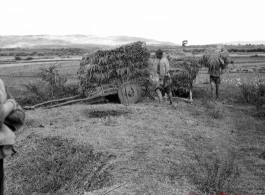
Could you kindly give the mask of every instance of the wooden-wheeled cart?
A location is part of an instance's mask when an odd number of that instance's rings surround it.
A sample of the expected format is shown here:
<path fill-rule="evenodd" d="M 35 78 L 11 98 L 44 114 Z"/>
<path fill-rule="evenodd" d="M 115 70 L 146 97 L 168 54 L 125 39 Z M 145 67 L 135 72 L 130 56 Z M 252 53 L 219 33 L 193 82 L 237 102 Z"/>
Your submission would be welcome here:
<path fill-rule="evenodd" d="M 105 102 L 107 97 L 112 95 L 116 95 L 121 103 L 125 105 L 134 104 L 138 102 L 144 97 L 148 97 L 152 99 L 154 99 L 150 91 L 151 89 L 149 88 L 148 81 L 143 85 L 139 83 L 133 81 L 131 82 L 127 82 L 123 84 L 118 87 L 110 85 L 103 85 L 99 87 L 97 87 L 97 91 L 96 91 L 85 98 L 80 95 L 75 96 L 71 97 L 54 100 L 49 101 L 34 105 L 35 106 L 27 106 L 23 108 L 26 110 L 33 110 L 40 107 L 53 108 L 68 105 L 85 102 L 92 104 L 94 103 L 98 103 Z"/>

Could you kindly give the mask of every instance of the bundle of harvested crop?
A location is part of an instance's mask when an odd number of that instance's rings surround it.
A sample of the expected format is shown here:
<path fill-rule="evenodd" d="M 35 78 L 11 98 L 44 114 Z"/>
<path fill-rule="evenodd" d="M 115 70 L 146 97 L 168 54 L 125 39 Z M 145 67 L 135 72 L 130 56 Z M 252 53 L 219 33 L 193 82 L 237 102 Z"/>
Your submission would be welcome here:
<path fill-rule="evenodd" d="M 230 59 L 228 51 L 226 50 L 224 46 L 220 45 L 215 48 L 213 47 L 208 48 L 205 52 L 203 56 L 200 58 L 199 63 L 204 66 L 210 69 L 215 69 L 216 67 L 220 67 L 220 66 L 224 68 L 230 63 Z"/>
<path fill-rule="evenodd" d="M 80 67 L 78 71 L 78 75 L 80 80 L 80 84 L 81 92 L 83 93 L 89 89 L 97 87 L 102 85 L 109 84 L 117 87 L 129 81 L 135 81 L 139 83 L 145 79 L 149 76 L 148 66 L 148 62 L 150 54 L 144 42 L 137 42 L 129 44 L 110 50 L 99 50 L 95 52 L 85 55 L 80 63 Z"/>
<path fill-rule="evenodd" d="M 177 58 L 172 57 L 168 56 L 167 58 L 168 58 L 170 65 L 171 68 L 170 73 L 172 80 L 172 87 L 173 91 L 177 91 L 180 90 L 186 92 L 187 92 L 191 89 L 193 80 L 195 79 L 199 71 L 200 67 L 198 63 L 198 59 L 194 56 L 184 56 Z"/>

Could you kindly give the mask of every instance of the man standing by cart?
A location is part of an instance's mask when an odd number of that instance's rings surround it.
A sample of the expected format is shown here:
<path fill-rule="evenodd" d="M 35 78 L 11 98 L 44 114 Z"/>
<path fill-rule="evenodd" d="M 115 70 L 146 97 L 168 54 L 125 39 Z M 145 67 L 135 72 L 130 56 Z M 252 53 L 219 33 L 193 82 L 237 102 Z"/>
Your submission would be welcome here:
<path fill-rule="evenodd" d="M 156 58 L 157 58 L 156 62 L 157 68 L 157 72 L 159 76 L 159 81 L 155 89 L 156 92 L 158 96 L 160 104 L 163 101 L 162 94 L 167 93 L 167 94 L 169 98 L 170 104 L 172 104 L 172 97 L 171 84 L 171 80 L 169 72 L 170 68 L 169 63 L 166 57 L 163 57 L 163 51 L 160 49 L 159 48 L 156 52 Z"/>

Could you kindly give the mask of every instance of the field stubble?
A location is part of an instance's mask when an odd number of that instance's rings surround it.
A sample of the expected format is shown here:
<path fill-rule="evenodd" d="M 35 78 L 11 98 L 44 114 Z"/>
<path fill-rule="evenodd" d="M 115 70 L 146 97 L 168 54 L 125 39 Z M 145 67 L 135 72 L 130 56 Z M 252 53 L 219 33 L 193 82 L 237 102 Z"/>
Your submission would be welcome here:
<path fill-rule="evenodd" d="M 197 183 L 185 168 L 189 162 L 191 167 L 202 166 L 192 158 L 192 154 L 198 154 L 202 157 L 213 153 L 221 155 L 217 158 L 223 159 L 229 151 L 233 150 L 236 164 L 239 169 L 240 177 L 231 190 L 235 193 L 254 193 L 265 192 L 264 185 L 264 160 L 260 155 L 265 152 L 263 147 L 265 143 L 264 121 L 256 118 L 251 114 L 253 108 L 238 104 L 235 101 L 240 92 L 237 86 L 224 81 L 238 77 L 251 78 L 256 74 L 248 73 L 222 74 L 221 95 L 221 101 L 231 105 L 231 108 L 221 103 L 213 104 L 208 101 L 210 97 L 210 86 L 206 85 L 209 74 L 199 74 L 194 89 L 194 104 L 187 104 L 182 102 L 172 107 L 165 104 L 160 105 L 155 102 L 146 99 L 137 104 L 126 107 L 118 104 L 87 105 L 81 104 L 51 109 L 39 109 L 26 112 L 27 117 L 25 126 L 18 134 L 18 157 L 7 159 L 7 194 L 12 194 L 16 188 L 16 192 L 28 194 L 24 185 L 31 185 L 27 183 L 21 183 L 22 175 L 21 169 L 15 170 L 11 168 L 18 160 L 30 169 L 31 164 L 26 162 L 29 152 L 26 148 L 36 136 L 43 138 L 59 137 L 63 139 L 73 139 L 80 145 L 92 145 L 96 152 L 114 155 L 115 159 L 105 171 L 110 174 L 108 182 L 99 184 L 102 189 L 86 187 L 93 175 L 87 175 L 82 190 L 88 192 L 84 194 L 103 194 L 118 185 L 125 184 L 108 194 L 176 194 L 201 193 L 207 183 Z M 3 73 L 13 77 L 3 77 L 4 81 L 15 91 L 21 87 L 20 83 L 25 83 L 30 81 L 35 82 L 37 78 L 28 76 L 36 74 L 41 66 L 19 67 L 15 70 L 2 69 Z M 67 75 L 68 72 L 74 75 L 79 67 L 79 62 L 64 63 L 62 65 L 62 73 Z M 99 117 L 90 117 L 89 113 L 96 111 L 109 111 L 107 110 L 127 113 L 122 115 Z M 76 181 L 70 181 L 71 189 L 61 189 L 63 194 L 74 194 L 79 189 L 74 185 Z M 211 173 L 208 168 L 205 172 L 197 172 L 197 176 Z M 17 175 L 17 181 L 12 180 L 13 174 Z M 37 178 L 40 184 L 44 178 Z M 211 162 L 206 157 L 202 161 Z M 22 78 L 16 77 L 20 75 L 26 75 Z M 77 83 L 77 78 L 72 80 Z M 89 193 L 93 189 L 97 191 Z"/>

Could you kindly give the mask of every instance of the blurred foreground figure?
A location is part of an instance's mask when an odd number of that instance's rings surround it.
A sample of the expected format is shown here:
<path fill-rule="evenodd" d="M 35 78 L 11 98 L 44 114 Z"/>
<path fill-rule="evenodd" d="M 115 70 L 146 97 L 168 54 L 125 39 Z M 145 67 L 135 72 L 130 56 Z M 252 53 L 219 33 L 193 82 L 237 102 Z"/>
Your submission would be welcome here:
<path fill-rule="evenodd" d="M 4 83 L 0 78 L 0 195 L 4 195 L 4 158 L 10 156 L 15 153 L 13 146 L 15 143 L 15 135 L 13 132 L 21 128 L 24 123 L 25 119 L 25 113 L 21 107 L 14 99 L 10 93 L 9 93 L 5 87 Z"/>

